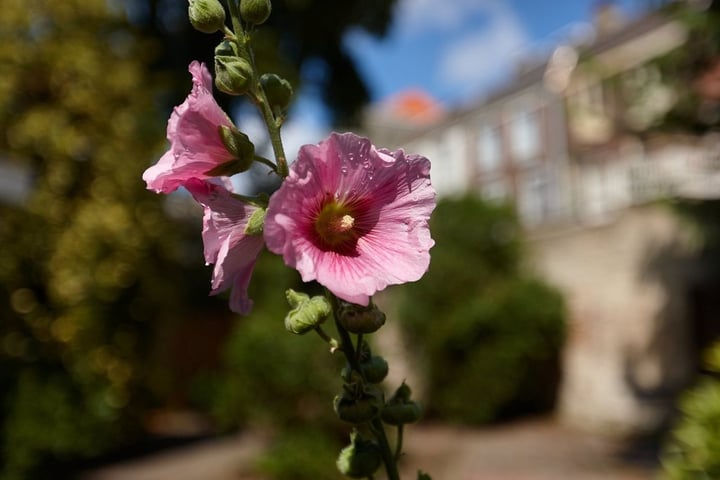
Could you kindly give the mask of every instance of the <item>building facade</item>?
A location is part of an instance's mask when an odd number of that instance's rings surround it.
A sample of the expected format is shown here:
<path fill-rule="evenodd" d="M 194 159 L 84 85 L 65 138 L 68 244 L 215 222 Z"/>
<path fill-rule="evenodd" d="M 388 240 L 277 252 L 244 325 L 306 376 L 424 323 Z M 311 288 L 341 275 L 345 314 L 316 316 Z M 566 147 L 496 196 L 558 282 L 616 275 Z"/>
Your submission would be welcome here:
<path fill-rule="evenodd" d="M 402 129 L 388 128 L 371 115 L 367 128 L 377 143 L 421 153 L 431 159 L 433 182 L 440 197 L 474 193 L 490 200 L 512 201 L 526 230 L 536 270 L 566 294 L 569 321 L 558 413 L 563 420 L 583 426 L 624 433 L 647 432 L 664 423 L 676 396 L 693 376 L 698 353 L 691 339 L 693 326 L 687 296 L 697 275 L 692 238 L 670 211 L 656 204 L 658 200 L 677 197 L 701 199 L 716 198 L 720 191 L 718 134 L 671 133 L 658 129 L 683 96 L 664 60 L 685 48 L 689 31 L 675 16 L 657 12 L 627 23 L 611 11 L 600 11 L 594 41 L 582 45 L 561 45 L 547 59 L 521 71 L 505 88 L 478 103 L 427 124 L 405 123 Z M 402 125 L 402 118 L 385 120 Z"/>

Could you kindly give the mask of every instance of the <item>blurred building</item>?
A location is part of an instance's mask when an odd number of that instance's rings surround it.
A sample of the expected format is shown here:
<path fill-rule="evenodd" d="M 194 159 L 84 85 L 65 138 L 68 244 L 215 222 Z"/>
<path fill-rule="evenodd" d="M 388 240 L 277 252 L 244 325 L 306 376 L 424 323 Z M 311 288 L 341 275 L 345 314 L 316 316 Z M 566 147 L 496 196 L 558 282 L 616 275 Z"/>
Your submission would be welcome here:
<path fill-rule="evenodd" d="M 689 30 L 674 16 L 659 11 L 629 22 L 608 4 L 597 10 L 595 34 L 591 42 L 558 46 L 548 58 L 527 66 L 503 89 L 473 105 L 457 111 L 443 112 L 426 100 L 427 111 L 405 119 L 396 99 L 368 111 L 366 128 L 376 144 L 421 153 L 431 159 L 433 182 L 440 197 L 473 192 L 491 200 L 513 201 L 530 239 L 530 248 L 536 269 L 565 292 L 569 313 L 569 336 L 564 358 L 564 377 L 558 415 L 566 421 L 607 430 L 636 433 L 651 430 L 664 423 L 677 393 L 685 387 L 695 371 L 698 346 L 692 335 L 698 329 L 690 315 L 689 293 L 698 277 L 690 235 L 670 210 L 658 204 L 658 200 L 676 197 L 702 199 L 720 196 L 720 140 L 716 134 L 670 133 L 657 128 L 686 93 L 668 81 L 664 58 L 684 52 Z M 710 98 L 720 82 L 720 61 L 686 89 Z"/>

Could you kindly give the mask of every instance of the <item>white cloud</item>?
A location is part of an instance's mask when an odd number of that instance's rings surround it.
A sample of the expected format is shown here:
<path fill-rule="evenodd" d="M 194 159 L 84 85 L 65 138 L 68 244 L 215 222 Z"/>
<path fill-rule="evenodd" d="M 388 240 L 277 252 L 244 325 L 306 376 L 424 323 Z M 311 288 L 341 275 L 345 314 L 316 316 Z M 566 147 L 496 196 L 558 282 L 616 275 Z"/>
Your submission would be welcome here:
<path fill-rule="evenodd" d="M 428 29 L 434 29 L 448 31 L 455 29 L 464 23 L 469 15 L 487 10 L 500 0 L 400 0 L 397 4 L 395 14 L 398 29 L 405 34 L 418 34 Z"/>
<path fill-rule="evenodd" d="M 488 23 L 483 29 L 472 32 L 448 44 L 439 60 L 437 73 L 439 81 L 451 87 L 470 88 L 487 87 L 510 73 L 518 62 L 523 51 L 529 44 L 528 37 L 514 12 L 499 1 L 483 2 L 484 13 L 488 18 Z"/>

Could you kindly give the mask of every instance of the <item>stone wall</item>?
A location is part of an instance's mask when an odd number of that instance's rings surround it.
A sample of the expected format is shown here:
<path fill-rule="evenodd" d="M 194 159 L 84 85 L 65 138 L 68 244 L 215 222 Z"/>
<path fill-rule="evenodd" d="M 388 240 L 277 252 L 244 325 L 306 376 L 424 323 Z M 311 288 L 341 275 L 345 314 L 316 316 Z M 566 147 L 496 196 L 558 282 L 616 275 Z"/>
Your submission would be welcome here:
<path fill-rule="evenodd" d="M 696 358 L 691 339 L 691 322 L 688 305 L 688 288 L 693 269 L 694 248 L 690 232 L 684 228 L 667 205 L 650 205 L 624 210 L 605 225 L 532 234 L 530 248 L 533 264 L 541 275 L 564 292 L 568 310 L 568 336 L 563 358 L 563 380 L 559 396 L 558 415 L 562 421 L 585 428 L 618 434 L 641 433 L 653 430 L 665 421 L 676 395 L 692 377 Z"/>

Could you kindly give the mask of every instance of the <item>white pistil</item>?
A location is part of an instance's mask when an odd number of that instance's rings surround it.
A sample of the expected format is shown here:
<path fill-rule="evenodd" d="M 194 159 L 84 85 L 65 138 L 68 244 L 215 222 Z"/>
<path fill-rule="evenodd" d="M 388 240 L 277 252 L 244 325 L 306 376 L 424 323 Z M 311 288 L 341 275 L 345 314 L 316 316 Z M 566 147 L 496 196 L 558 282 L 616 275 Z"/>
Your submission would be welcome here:
<path fill-rule="evenodd" d="M 351 215 L 345 214 L 340 220 L 338 224 L 340 233 L 341 232 L 346 232 L 351 229 L 354 225 L 355 221 L 353 217 Z"/>

